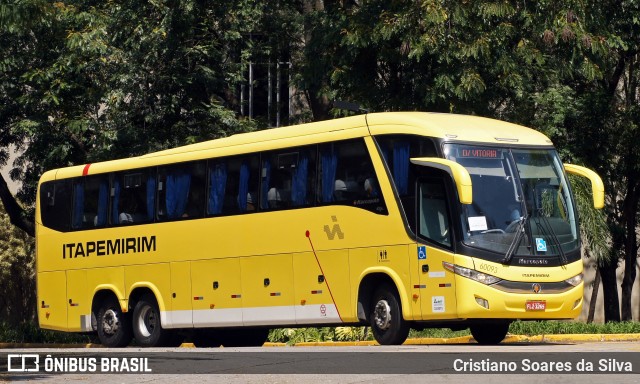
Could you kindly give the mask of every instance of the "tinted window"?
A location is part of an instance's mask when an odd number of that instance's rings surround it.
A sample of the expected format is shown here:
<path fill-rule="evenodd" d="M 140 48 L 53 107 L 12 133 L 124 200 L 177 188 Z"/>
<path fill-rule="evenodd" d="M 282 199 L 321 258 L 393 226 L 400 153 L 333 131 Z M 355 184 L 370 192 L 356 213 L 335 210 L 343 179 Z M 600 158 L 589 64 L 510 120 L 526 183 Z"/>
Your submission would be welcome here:
<path fill-rule="evenodd" d="M 266 210 L 302 207 L 311 205 L 314 201 L 315 159 L 315 147 L 289 149 L 282 151 L 263 154 L 262 165 L 262 172 L 261 209 Z"/>
<path fill-rule="evenodd" d="M 40 193 L 40 208 L 41 218 L 44 226 L 60 231 L 67 231 L 70 229 L 71 209 L 71 183 L 68 179 L 61 181 L 54 181 L 42 183 Z"/>
<path fill-rule="evenodd" d="M 320 171 L 319 180 L 319 202 L 326 204 L 335 203 L 356 206 L 379 213 L 386 214 L 387 210 L 381 193 L 377 177 L 374 170 L 365 142 L 361 139 L 319 145 L 319 154 Z"/>
<path fill-rule="evenodd" d="M 430 179 L 421 181 L 418 188 L 420 197 L 418 210 L 419 218 L 419 232 L 420 236 L 447 247 L 451 247 L 451 232 L 449 222 L 447 203 L 447 198 L 443 181 L 442 179 Z"/>
<path fill-rule="evenodd" d="M 410 158 L 429 157 L 438 157 L 435 145 L 431 139 L 412 135 L 384 135 L 375 137 L 378 143 L 400 199 L 401 207 L 404 211 L 409 225 L 414 232 L 416 231 L 416 219 L 415 215 L 416 195 L 415 182 L 419 174 L 423 174 L 425 170 L 410 163 Z"/>
<path fill-rule="evenodd" d="M 125 225 L 137 223 L 144 223 L 152 221 L 154 217 L 155 206 L 156 176 L 154 170 L 133 170 L 119 173 L 114 175 L 111 193 L 112 199 L 111 219 L 113 224 Z"/>
<path fill-rule="evenodd" d="M 80 178 L 75 179 L 73 183 L 73 200 L 72 229 L 87 229 L 106 226 L 108 222 L 109 184 L 109 180 L 108 175 L 93 176 Z"/>
<path fill-rule="evenodd" d="M 245 156 L 210 160 L 209 165 L 209 182 L 207 198 L 207 214 L 212 215 L 229 215 L 255 211 L 258 200 L 258 194 L 259 156 L 253 155 L 251 156 Z"/>
<path fill-rule="evenodd" d="M 172 220 L 186 218 L 200 218 L 204 216 L 205 201 L 206 169 L 206 162 L 197 162 L 160 167 L 158 171 L 158 213 L 157 215 L 159 220 Z"/>

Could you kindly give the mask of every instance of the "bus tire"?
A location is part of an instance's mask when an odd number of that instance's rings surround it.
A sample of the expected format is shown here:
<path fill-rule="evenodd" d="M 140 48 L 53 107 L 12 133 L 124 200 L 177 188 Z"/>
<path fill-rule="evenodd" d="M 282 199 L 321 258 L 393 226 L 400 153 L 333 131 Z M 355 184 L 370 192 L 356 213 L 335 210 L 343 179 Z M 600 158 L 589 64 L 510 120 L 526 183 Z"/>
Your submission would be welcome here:
<path fill-rule="evenodd" d="M 470 326 L 470 330 L 472 335 L 478 344 L 485 345 L 496 345 L 500 343 L 505 337 L 508 332 L 509 328 L 509 322 L 502 322 L 500 323 L 495 323 L 474 325 Z"/>
<path fill-rule="evenodd" d="M 377 342 L 382 345 L 401 345 L 407 338 L 410 328 L 407 322 L 403 319 L 402 314 L 401 304 L 395 289 L 388 284 L 384 284 L 377 289 L 372 297 L 369 316 L 372 332 Z"/>
<path fill-rule="evenodd" d="M 131 342 L 132 336 L 132 331 L 130 319 L 127 313 L 123 313 L 119 303 L 116 299 L 111 297 L 106 299 L 100 306 L 97 317 L 97 333 L 101 344 L 106 347 L 113 348 L 119 348 L 126 347 Z"/>
<path fill-rule="evenodd" d="M 149 293 L 145 293 L 136 304 L 133 311 L 133 335 L 138 345 L 142 347 L 154 347 L 169 346 L 174 336 L 173 332 L 162 328 L 159 308 L 155 297 Z"/>

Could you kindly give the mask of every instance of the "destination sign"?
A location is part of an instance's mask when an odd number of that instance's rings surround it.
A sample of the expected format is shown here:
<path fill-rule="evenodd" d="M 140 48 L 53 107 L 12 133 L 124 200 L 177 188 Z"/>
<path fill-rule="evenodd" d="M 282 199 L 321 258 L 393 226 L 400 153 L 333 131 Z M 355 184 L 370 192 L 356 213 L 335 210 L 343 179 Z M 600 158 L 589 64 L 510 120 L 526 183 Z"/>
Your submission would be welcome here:
<path fill-rule="evenodd" d="M 477 147 L 479 148 L 462 147 L 464 148 L 458 148 L 458 158 L 472 158 L 495 159 L 501 159 L 503 154 L 502 150 L 487 148 Z"/>

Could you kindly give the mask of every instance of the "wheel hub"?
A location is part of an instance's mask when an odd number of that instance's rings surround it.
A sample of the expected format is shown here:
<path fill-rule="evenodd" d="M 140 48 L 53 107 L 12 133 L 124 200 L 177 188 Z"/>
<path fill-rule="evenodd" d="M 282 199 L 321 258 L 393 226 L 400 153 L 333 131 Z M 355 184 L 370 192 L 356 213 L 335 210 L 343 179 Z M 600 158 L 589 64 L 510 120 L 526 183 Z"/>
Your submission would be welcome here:
<path fill-rule="evenodd" d="M 158 324 L 158 319 L 155 312 L 150 307 L 146 307 L 139 313 L 139 319 L 138 323 L 139 325 L 138 329 L 141 335 L 145 337 L 149 337 L 157 326 Z"/>
<path fill-rule="evenodd" d="M 120 320 L 119 322 L 118 314 L 112 309 L 110 309 L 105 312 L 102 323 L 102 328 L 105 334 L 109 335 L 113 335 L 117 333 L 119 329 L 120 325 Z"/>
<path fill-rule="evenodd" d="M 392 320 L 391 315 L 391 308 L 386 300 L 379 300 L 376 305 L 374 309 L 374 320 L 378 329 L 385 330 L 389 328 Z"/>

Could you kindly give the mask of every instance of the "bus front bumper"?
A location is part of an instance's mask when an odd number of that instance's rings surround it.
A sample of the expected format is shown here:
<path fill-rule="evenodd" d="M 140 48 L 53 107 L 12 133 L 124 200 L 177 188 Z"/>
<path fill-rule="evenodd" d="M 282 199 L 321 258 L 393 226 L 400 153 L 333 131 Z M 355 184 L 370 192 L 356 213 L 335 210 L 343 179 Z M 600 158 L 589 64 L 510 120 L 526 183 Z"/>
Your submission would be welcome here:
<path fill-rule="evenodd" d="M 508 292 L 456 275 L 456 296 L 458 317 L 470 319 L 485 319 L 489 318 L 502 319 L 572 319 L 579 316 L 582 308 L 583 300 L 583 283 L 563 292 L 545 294 L 543 289 L 535 294 L 532 282 L 532 293 L 516 293 Z"/>

